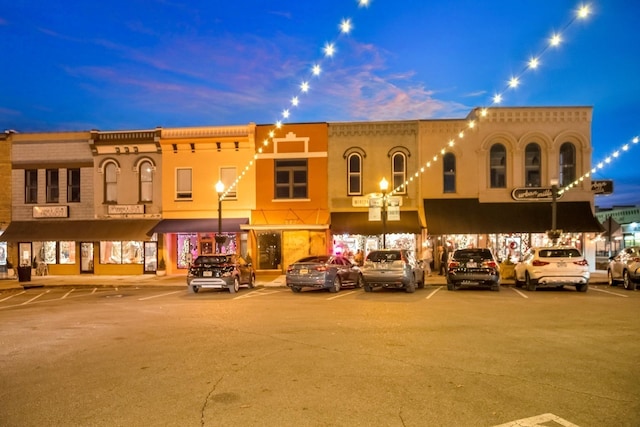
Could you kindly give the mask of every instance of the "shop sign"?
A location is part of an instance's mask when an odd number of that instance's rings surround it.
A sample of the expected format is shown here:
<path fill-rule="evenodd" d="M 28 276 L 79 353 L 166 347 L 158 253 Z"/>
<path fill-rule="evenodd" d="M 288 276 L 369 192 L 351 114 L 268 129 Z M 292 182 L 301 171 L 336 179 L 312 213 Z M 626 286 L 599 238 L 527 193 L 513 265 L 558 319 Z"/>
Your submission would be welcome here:
<path fill-rule="evenodd" d="M 550 201 L 553 199 L 552 188 L 550 187 L 527 187 L 525 188 L 515 188 L 512 192 L 512 198 L 517 201 Z M 558 194 L 557 199 L 561 198 L 563 194 Z"/>
<path fill-rule="evenodd" d="M 387 220 L 390 221 L 399 221 L 400 219 L 400 210 L 399 206 L 388 206 L 387 211 Z"/>
<path fill-rule="evenodd" d="M 68 218 L 69 214 L 68 206 L 34 206 L 32 213 L 33 218 Z"/>
<path fill-rule="evenodd" d="M 108 205 L 108 215 L 117 215 L 138 214 L 144 214 L 145 209 L 145 205 L 139 204 L 141 205 Z"/>
<path fill-rule="evenodd" d="M 591 190 L 594 194 L 601 195 L 613 194 L 613 180 L 591 180 Z"/>

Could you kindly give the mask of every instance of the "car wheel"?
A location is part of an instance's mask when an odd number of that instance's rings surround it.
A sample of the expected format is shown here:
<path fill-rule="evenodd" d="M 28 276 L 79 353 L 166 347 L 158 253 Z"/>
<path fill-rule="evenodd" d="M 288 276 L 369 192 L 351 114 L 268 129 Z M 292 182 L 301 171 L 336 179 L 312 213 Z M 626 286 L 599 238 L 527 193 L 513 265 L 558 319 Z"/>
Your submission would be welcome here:
<path fill-rule="evenodd" d="M 239 280 L 237 276 L 233 278 L 233 285 L 229 287 L 230 294 L 231 293 L 235 293 L 239 291 Z"/>
<path fill-rule="evenodd" d="M 627 270 L 623 270 L 623 284 L 625 289 L 628 290 L 634 290 L 636 289 L 636 285 L 630 278 Z"/>
<path fill-rule="evenodd" d="M 341 283 L 340 278 L 337 274 L 334 278 L 332 285 L 329 289 L 330 292 L 332 293 L 336 293 L 339 291 L 341 287 Z"/>
<path fill-rule="evenodd" d="M 421 280 L 417 283 L 417 287 L 420 289 L 423 289 L 425 286 L 425 276 L 423 271 L 422 273 Z"/>
<path fill-rule="evenodd" d="M 291 286 L 291 288 L 292 292 L 297 293 L 301 292 L 301 287 L 295 286 Z"/>
<path fill-rule="evenodd" d="M 356 288 L 360 288 L 364 286 L 364 280 L 362 276 L 363 275 L 358 275 L 358 277 L 356 281 L 355 286 Z"/>
<path fill-rule="evenodd" d="M 579 292 L 586 292 L 588 289 L 588 284 L 576 284 L 576 290 Z"/>
<path fill-rule="evenodd" d="M 536 289 L 536 282 L 532 279 L 531 278 L 528 272 L 526 273 L 525 274 L 525 279 L 526 287 L 527 291 L 535 291 Z"/>
<path fill-rule="evenodd" d="M 613 279 L 613 275 L 611 270 L 609 268 L 607 271 L 607 275 L 608 285 L 611 286 L 615 286 L 616 284 L 615 280 Z"/>
<path fill-rule="evenodd" d="M 454 291 L 456 289 L 454 285 L 455 284 L 449 283 L 447 285 L 447 289 L 450 291 Z"/>
<path fill-rule="evenodd" d="M 372 288 L 371 285 L 370 285 L 365 282 L 363 286 L 364 287 L 364 291 L 367 292 L 372 292 Z"/>
<path fill-rule="evenodd" d="M 416 288 L 415 282 L 411 282 L 413 283 L 410 283 L 406 286 L 405 291 L 408 293 L 414 293 Z"/>
<path fill-rule="evenodd" d="M 250 277 L 248 285 L 250 289 L 255 287 L 255 275 L 251 274 Z"/>
<path fill-rule="evenodd" d="M 199 289 L 197 286 L 191 285 L 189 287 L 189 291 L 192 293 L 198 293 Z"/>
<path fill-rule="evenodd" d="M 500 285 L 498 284 L 492 284 L 491 287 L 491 291 L 500 291 Z"/>
<path fill-rule="evenodd" d="M 514 278 L 515 286 L 518 288 L 522 288 L 522 287 L 524 283 L 518 279 L 517 275 L 515 275 Z"/>

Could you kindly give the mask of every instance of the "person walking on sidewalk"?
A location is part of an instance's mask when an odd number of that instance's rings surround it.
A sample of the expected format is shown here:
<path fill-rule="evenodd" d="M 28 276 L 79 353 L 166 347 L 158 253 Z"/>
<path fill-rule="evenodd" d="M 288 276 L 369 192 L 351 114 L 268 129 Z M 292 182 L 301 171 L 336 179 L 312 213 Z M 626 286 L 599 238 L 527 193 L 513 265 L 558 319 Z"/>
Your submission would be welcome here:
<path fill-rule="evenodd" d="M 433 249 L 429 246 L 428 246 L 422 251 L 423 268 L 428 277 L 432 275 Z"/>

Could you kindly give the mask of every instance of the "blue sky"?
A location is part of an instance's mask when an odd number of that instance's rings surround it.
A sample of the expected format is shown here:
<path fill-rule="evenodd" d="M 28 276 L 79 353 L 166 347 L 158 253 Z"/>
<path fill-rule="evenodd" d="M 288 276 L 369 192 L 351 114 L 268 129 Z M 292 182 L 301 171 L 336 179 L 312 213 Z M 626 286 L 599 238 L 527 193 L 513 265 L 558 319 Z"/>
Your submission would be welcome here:
<path fill-rule="evenodd" d="M 474 107 L 493 105 L 493 94 L 504 92 L 503 106 L 593 106 L 592 161 L 594 166 L 640 134 L 640 87 L 640 0 L 614 0 L 585 2 L 561 0 L 486 0 L 410 1 L 372 0 L 364 8 L 355 0 L 294 1 L 256 0 L 219 1 L 177 0 L 46 1 L 0 0 L 0 50 L 4 59 L 0 81 L 0 128 L 28 132 L 99 129 L 112 130 L 276 122 L 287 108 L 291 114 L 284 122 L 462 118 Z M 594 179 L 614 179 L 615 194 L 595 197 L 600 207 L 623 204 L 640 204 L 639 144 L 634 144 L 595 175 Z M 509 90 L 507 80 L 526 69 L 529 58 L 542 53 L 540 66 L 521 75 L 519 87 Z M 592 12 L 585 20 L 572 20 L 579 6 L 588 4 Z M 545 49 L 554 31 L 563 37 L 559 46 Z M 341 34 L 339 24 L 349 18 L 353 28 L 348 34 Z M 335 43 L 336 53 L 328 58 L 322 51 L 326 43 Z M 314 63 L 322 67 L 319 77 L 310 72 Z M 310 90 L 302 94 L 299 84 L 308 80 Z M 300 99 L 298 107 L 290 103 L 295 95 Z"/>

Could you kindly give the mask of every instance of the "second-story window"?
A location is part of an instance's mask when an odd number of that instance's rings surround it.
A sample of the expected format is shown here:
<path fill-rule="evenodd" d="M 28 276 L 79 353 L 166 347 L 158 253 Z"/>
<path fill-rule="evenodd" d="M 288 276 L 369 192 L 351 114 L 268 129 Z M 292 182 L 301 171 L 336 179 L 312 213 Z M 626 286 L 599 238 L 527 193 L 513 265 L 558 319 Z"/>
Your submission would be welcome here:
<path fill-rule="evenodd" d="M 104 203 L 117 203 L 117 170 L 118 168 L 115 162 L 111 161 L 105 165 L 104 170 Z"/>
<path fill-rule="evenodd" d="M 443 157 L 443 193 L 455 193 L 456 189 L 456 156 L 452 153 L 446 153 Z"/>
<path fill-rule="evenodd" d="M 153 199 L 153 164 L 149 161 L 145 160 L 140 163 L 139 168 L 139 196 L 140 202 L 151 202 Z"/>
<path fill-rule="evenodd" d="M 392 165 L 393 187 L 392 189 L 396 189 L 400 188 L 400 190 L 395 192 L 399 194 L 403 194 L 407 192 L 404 186 L 402 186 L 406 181 L 406 157 L 404 153 L 398 152 L 393 154 L 392 159 Z"/>
<path fill-rule="evenodd" d="M 490 152 L 490 188 L 506 188 L 506 150 L 504 145 L 497 143 L 492 146 Z"/>
<path fill-rule="evenodd" d="M 236 167 L 220 167 L 220 179 L 224 185 L 225 190 L 227 199 L 237 199 L 237 187 L 231 188 L 231 186 L 235 183 L 237 176 L 237 172 Z"/>
<path fill-rule="evenodd" d="M 530 187 L 539 187 L 541 184 L 541 151 L 540 146 L 536 143 L 531 143 L 526 146 L 525 153 L 525 186 Z"/>
<path fill-rule="evenodd" d="M 576 177 L 576 152 L 575 147 L 571 142 L 566 142 L 561 145 L 559 155 L 559 160 L 560 174 L 559 181 L 561 186 L 564 187 L 569 185 L 575 181 Z"/>
<path fill-rule="evenodd" d="M 307 160 L 275 160 L 275 199 L 307 199 Z"/>
<path fill-rule="evenodd" d="M 348 166 L 348 195 L 362 195 L 362 157 L 357 153 L 353 153 L 348 156 L 347 168 Z"/>
<path fill-rule="evenodd" d="M 80 169 L 76 168 L 67 169 L 67 202 L 81 202 L 80 187 Z"/>
<path fill-rule="evenodd" d="M 176 199 L 192 199 L 192 168 L 180 168 L 176 170 Z"/>
<path fill-rule="evenodd" d="M 46 203 L 59 203 L 59 169 L 46 169 Z"/>
<path fill-rule="evenodd" d="M 33 204 L 37 203 L 38 183 L 38 169 L 30 169 L 25 171 L 25 203 L 29 204 Z"/>

